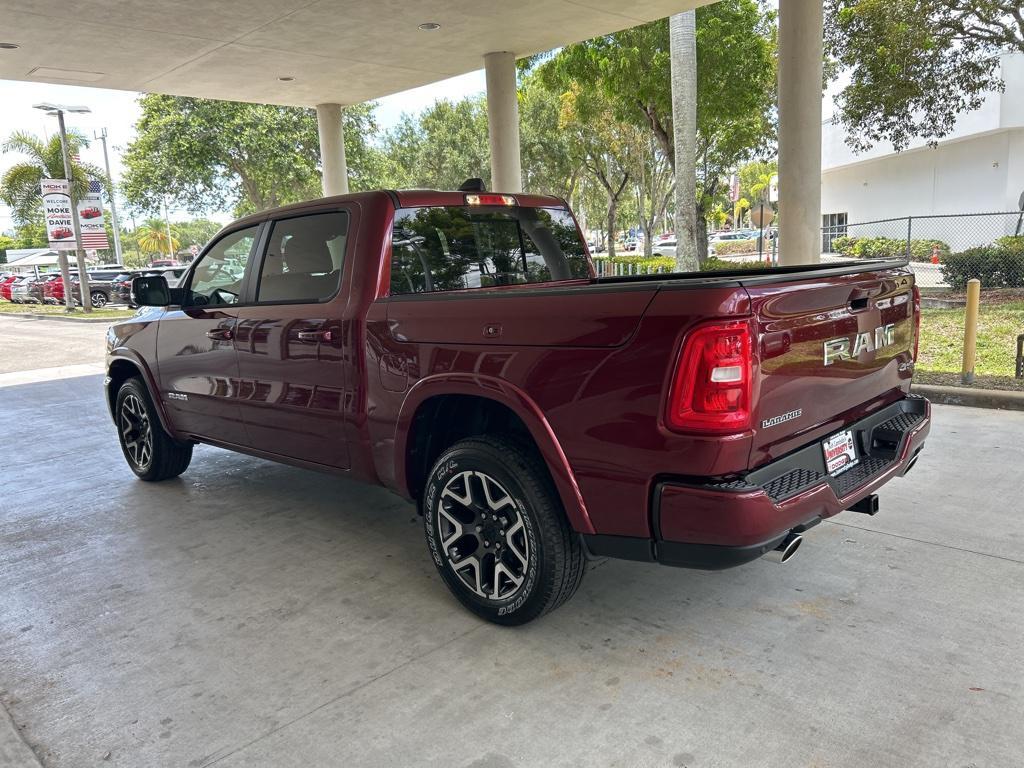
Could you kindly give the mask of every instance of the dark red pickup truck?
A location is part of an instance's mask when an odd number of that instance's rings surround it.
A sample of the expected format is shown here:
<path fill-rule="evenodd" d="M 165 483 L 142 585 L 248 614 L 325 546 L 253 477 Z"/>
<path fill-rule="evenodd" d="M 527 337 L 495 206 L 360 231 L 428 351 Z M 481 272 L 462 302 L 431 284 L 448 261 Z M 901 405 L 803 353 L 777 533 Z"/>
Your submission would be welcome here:
<path fill-rule="evenodd" d="M 929 430 L 929 402 L 909 393 L 918 337 L 918 292 L 906 263 L 875 261 L 744 271 L 596 279 L 576 221 L 564 201 L 546 196 L 384 190 L 313 201 L 245 217 L 222 230 L 173 290 L 159 277 L 137 277 L 132 288 L 141 312 L 108 332 L 107 397 L 128 464 L 144 480 L 162 480 L 184 472 L 196 441 L 379 484 L 419 503 L 431 555 L 446 584 L 467 607 L 491 621 L 525 623 L 567 600 L 579 586 L 588 557 L 617 557 L 711 570 L 738 565 L 767 554 L 788 560 L 807 529 L 842 510 L 876 511 L 875 489 L 911 468 Z"/>

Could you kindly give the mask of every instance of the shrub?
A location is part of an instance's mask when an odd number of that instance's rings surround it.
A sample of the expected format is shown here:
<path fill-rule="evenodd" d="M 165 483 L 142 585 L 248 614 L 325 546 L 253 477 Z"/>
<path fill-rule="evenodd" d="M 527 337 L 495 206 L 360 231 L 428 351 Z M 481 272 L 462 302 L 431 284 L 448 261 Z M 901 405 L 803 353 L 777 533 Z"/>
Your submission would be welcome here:
<path fill-rule="evenodd" d="M 1024 260 L 1024 235 L 1019 236 L 1006 236 L 998 238 L 995 243 L 996 247 L 1001 249 L 1010 254 Z"/>
<path fill-rule="evenodd" d="M 745 254 L 757 251 L 757 239 L 751 239 L 747 240 L 730 240 L 713 243 L 716 256 L 736 254 Z M 770 241 L 765 237 L 766 247 L 770 247 L 769 245 Z"/>
<path fill-rule="evenodd" d="M 844 256 L 855 258 L 880 259 L 891 258 L 905 258 L 907 249 L 907 239 L 876 237 L 871 238 L 843 236 L 832 239 L 832 249 Z M 930 262 L 935 246 L 939 251 L 940 259 L 951 254 L 951 248 L 944 242 L 939 240 L 923 239 L 911 239 L 910 244 L 910 260 L 918 262 Z"/>
<path fill-rule="evenodd" d="M 976 278 L 980 280 L 982 289 L 1011 288 L 1024 287 L 1024 245 L 1016 242 L 1024 238 L 1006 237 L 998 239 L 995 244 L 971 248 L 959 253 L 949 255 L 942 261 L 942 271 L 944 279 L 954 290 L 965 290 L 968 280 Z"/>
<path fill-rule="evenodd" d="M 746 270 L 765 269 L 770 268 L 768 264 L 756 261 L 748 261 L 736 262 L 719 259 L 714 256 L 709 256 L 701 266 L 702 271 L 737 270 Z"/>

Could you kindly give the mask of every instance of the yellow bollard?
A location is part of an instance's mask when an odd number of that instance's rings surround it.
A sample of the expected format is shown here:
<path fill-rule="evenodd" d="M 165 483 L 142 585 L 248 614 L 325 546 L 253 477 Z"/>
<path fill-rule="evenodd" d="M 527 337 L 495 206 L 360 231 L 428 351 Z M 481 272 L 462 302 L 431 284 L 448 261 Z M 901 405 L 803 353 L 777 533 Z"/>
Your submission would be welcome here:
<path fill-rule="evenodd" d="M 970 279 L 967 285 L 967 297 L 962 372 L 962 384 L 973 384 L 975 377 L 976 349 L 978 318 L 980 298 L 980 281 L 976 279 Z"/>

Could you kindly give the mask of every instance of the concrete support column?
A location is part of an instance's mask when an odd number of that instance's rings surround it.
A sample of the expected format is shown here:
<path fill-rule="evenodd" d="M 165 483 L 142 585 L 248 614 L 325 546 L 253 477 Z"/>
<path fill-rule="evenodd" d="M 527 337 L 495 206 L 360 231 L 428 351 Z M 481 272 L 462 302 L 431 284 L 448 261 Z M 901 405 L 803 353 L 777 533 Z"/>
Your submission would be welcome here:
<path fill-rule="evenodd" d="M 342 119 L 342 107 L 338 104 L 320 104 L 316 106 L 322 167 L 322 186 L 325 197 L 349 193 Z"/>
<path fill-rule="evenodd" d="M 778 41 L 779 53 L 778 81 L 779 119 L 779 234 L 780 263 L 784 265 L 814 263 L 821 261 L 821 183 L 823 18 L 822 3 L 809 0 L 780 0 Z"/>
<path fill-rule="evenodd" d="M 487 97 L 491 174 L 491 187 L 493 191 L 514 193 L 522 191 L 522 180 L 515 54 L 508 52 L 494 52 L 484 55 Z"/>

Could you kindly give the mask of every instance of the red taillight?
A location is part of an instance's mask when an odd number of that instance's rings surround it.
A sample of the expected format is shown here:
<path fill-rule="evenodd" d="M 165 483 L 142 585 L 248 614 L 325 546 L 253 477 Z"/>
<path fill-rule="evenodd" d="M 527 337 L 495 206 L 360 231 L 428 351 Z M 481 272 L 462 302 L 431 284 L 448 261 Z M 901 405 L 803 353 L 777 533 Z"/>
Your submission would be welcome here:
<path fill-rule="evenodd" d="M 668 401 L 667 422 L 672 429 L 722 434 L 744 431 L 751 426 L 751 412 L 753 365 L 753 335 L 750 324 L 745 322 L 714 323 L 700 327 L 686 335 Z"/>
<path fill-rule="evenodd" d="M 916 284 L 912 288 L 914 321 L 914 328 L 913 359 L 915 363 L 918 358 L 920 335 L 921 313 L 921 297 L 920 290 Z"/>

